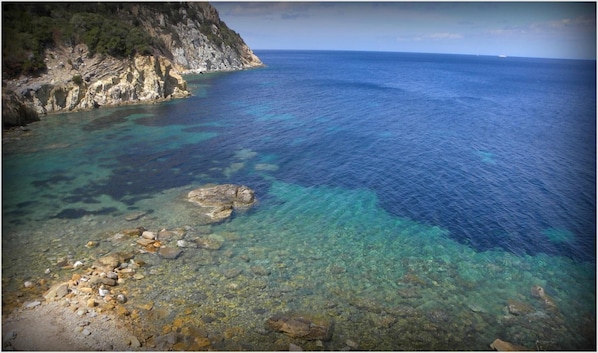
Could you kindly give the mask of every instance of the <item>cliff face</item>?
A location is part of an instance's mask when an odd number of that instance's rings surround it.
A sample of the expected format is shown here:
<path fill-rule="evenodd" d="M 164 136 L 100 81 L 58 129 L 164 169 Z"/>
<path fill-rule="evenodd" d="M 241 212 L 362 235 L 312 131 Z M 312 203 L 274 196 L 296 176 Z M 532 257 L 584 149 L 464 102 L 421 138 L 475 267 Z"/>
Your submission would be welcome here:
<path fill-rule="evenodd" d="M 162 12 L 156 18 L 155 9 L 150 6 L 136 6 L 132 7 L 132 13 L 139 17 L 145 29 L 154 37 L 160 38 L 164 45 L 163 52 L 176 64 L 181 66 L 185 71 L 198 72 L 237 70 L 255 67 L 263 65 L 259 58 L 254 54 L 237 33 L 228 28 L 224 22 L 220 21 L 217 11 L 210 5 L 206 3 L 188 3 L 174 8 L 169 11 Z"/>
<path fill-rule="evenodd" d="M 178 3 L 174 4 L 154 3 L 131 4 L 124 3 L 115 10 L 117 21 L 130 21 L 136 28 L 150 35 L 152 47 L 122 58 L 104 53 L 93 52 L 83 40 L 57 41 L 46 46 L 43 52 L 44 67 L 37 75 L 25 74 L 3 80 L 3 97 L 16 96 L 25 107 L 40 114 L 90 109 L 105 106 L 152 102 L 188 96 L 187 85 L 181 73 L 239 70 L 263 65 L 238 35 L 219 20 L 216 10 L 208 3 Z M 14 119 L 10 123 L 3 115 L 3 124 L 8 127 L 17 121 L 22 124 L 23 120 Z M 69 20 L 73 23 L 74 14 Z"/>

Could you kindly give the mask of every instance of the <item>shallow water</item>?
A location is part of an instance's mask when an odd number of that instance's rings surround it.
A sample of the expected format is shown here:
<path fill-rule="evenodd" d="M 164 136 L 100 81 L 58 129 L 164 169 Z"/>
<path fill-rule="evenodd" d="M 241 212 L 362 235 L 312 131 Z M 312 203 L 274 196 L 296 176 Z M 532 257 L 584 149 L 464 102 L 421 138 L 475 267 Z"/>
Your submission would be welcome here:
<path fill-rule="evenodd" d="M 61 257 L 88 263 L 109 252 L 135 252 L 135 259 L 145 263 L 142 280 L 129 280 L 121 286 L 128 292 L 132 308 L 152 301 L 153 307 L 138 318 L 156 332 L 167 332 L 177 318 L 190 326 L 203 328 L 212 337 L 212 348 L 265 350 L 287 348 L 290 341 L 309 349 L 320 349 L 315 342 L 301 342 L 264 330 L 264 321 L 277 313 L 292 311 L 322 314 L 334 321 L 334 335 L 324 349 L 342 350 L 350 339 L 366 350 L 485 350 L 496 337 L 534 349 L 595 349 L 595 89 L 587 73 L 594 69 L 584 62 L 519 59 L 507 66 L 495 58 L 377 53 L 263 52 L 266 69 L 188 77 L 194 97 L 161 104 L 126 107 L 52 116 L 32 125 L 29 135 L 3 144 L 3 294 L 16 290 L 24 280 L 42 278 L 47 267 L 60 277 L 70 278 L 70 274 L 55 267 Z M 194 207 L 183 199 L 187 192 L 206 183 L 240 183 L 255 189 L 259 203 L 247 212 L 236 212 L 231 220 L 217 225 L 203 225 Z M 211 234 L 223 244 L 219 250 L 185 248 L 177 260 L 164 260 L 153 254 L 142 254 L 133 240 L 116 240 L 113 236 L 121 230 L 138 226 L 153 230 L 187 227 L 181 238 L 191 240 Z M 532 286 L 542 286 L 557 308 L 533 295 Z M 511 314 L 506 306 L 515 302 L 527 311 L 523 315 Z M 126 216 L 146 211 L 139 220 L 127 221 Z M 91 239 L 101 244 L 91 250 L 84 246 Z"/>

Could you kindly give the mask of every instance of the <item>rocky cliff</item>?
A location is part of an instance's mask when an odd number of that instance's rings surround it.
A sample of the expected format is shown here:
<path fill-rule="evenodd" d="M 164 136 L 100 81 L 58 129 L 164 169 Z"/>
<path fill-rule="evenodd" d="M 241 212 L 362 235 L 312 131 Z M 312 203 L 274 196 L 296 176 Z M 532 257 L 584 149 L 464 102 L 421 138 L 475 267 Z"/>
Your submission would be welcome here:
<path fill-rule="evenodd" d="M 229 29 L 212 6 L 206 3 L 112 3 L 107 5 L 89 3 L 84 5 L 54 4 L 23 7 L 3 5 L 3 32 L 31 40 L 37 33 L 29 34 L 27 27 L 20 30 L 12 21 L 22 18 L 33 23 L 49 23 L 51 35 L 38 42 L 42 50 L 28 49 L 34 45 L 22 45 L 16 40 L 3 45 L 3 102 L 7 96 L 21 108 L 11 110 L 11 119 L 3 118 L 4 127 L 26 122 L 32 111 L 42 114 L 81 110 L 125 104 L 153 102 L 189 96 L 187 85 L 181 73 L 240 70 L 263 65 L 237 33 Z M 12 116 L 22 110 L 28 116 L 18 117 Z M 22 58 L 4 52 L 28 54 Z M 98 10 L 94 6 L 104 6 Z M 35 61 L 37 54 L 40 60 Z"/>

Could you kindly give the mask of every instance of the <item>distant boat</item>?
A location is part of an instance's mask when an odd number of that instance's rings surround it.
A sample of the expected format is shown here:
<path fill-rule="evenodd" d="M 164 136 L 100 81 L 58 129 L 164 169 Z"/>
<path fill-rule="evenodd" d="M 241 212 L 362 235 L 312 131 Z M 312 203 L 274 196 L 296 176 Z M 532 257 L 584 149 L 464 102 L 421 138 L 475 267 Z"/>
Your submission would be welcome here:
<path fill-rule="evenodd" d="M 497 56 L 500 58 L 506 58 L 507 56 L 503 54 Z"/>

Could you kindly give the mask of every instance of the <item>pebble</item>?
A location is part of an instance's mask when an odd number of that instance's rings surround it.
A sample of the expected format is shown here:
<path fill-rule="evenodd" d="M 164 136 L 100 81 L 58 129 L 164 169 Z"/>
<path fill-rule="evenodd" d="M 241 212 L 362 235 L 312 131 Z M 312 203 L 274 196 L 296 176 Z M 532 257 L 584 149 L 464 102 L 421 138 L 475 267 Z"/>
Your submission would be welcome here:
<path fill-rule="evenodd" d="M 34 286 L 33 282 L 29 281 L 25 281 L 24 284 L 23 284 L 25 288 L 30 288 Z"/>
<path fill-rule="evenodd" d="M 51 272 L 52 271 L 48 268 L 43 272 L 46 274 L 50 274 Z"/>
<path fill-rule="evenodd" d="M 110 291 L 109 290 L 102 287 L 100 287 L 99 290 L 99 295 L 103 297 L 110 293 Z"/>
<path fill-rule="evenodd" d="M 80 309 L 75 313 L 79 316 L 82 316 L 87 313 L 87 310 L 85 309 Z"/>
<path fill-rule="evenodd" d="M 289 343 L 289 351 L 303 351 L 303 349 L 299 346 L 292 343 Z"/>
<path fill-rule="evenodd" d="M 89 299 L 88 299 L 87 303 L 87 307 L 92 308 L 94 307 L 96 303 L 95 304 L 95 299 L 91 298 Z"/>
<path fill-rule="evenodd" d="M 73 264 L 73 268 L 76 268 L 74 269 L 82 267 L 84 265 L 83 262 L 79 261 L 77 261 Z"/>
<path fill-rule="evenodd" d="M 137 273 L 133 275 L 133 278 L 137 280 L 141 280 L 141 279 L 145 278 L 145 276 L 141 274 Z"/>
<path fill-rule="evenodd" d="M 91 248 L 97 245 L 98 244 L 93 241 L 88 241 L 85 246 L 87 248 Z"/>
<path fill-rule="evenodd" d="M 82 334 L 86 336 L 91 335 L 91 331 L 85 328 L 85 329 L 82 330 Z"/>
<path fill-rule="evenodd" d="M 350 339 L 347 339 L 345 342 L 345 344 L 353 349 L 358 349 L 359 347 L 358 343 L 357 343 L 354 341 Z"/>
<path fill-rule="evenodd" d="M 117 295 L 117 300 L 121 303 L 125 303 L 127 300 L 126 296 L 122 294 L 118 294 L 120 295 Z"/>
<path fill-rule="evenodd" d="M 132 348 L 139 348 L 141 345 L 139 341 L 135 336 L 132 336 L 128 338 L 129 344 Z"/>
<path fill-rule="evenodd" d="M 117 280 L 118 278 L 118 274 L 115 272 L 111 271 L 106 274 L 106 277 L 110 279 L 113 279 Z"/>
<path fill-rule="evenodd" d="M 42 304 L 41 303 L 40 301 L 33 301 L 31 302 L 27 302 L 22 306 L 27 309 L 33 308 Z"/>
<path fill-rule="evenodd" d="M 156 235 L 155 232 L 148 231 L 144 231 L 141 236 L 146 239 L 150 239 L 152 240 L 156 239 Z"/>
<path fill-rule="evenodd" d="M 136 243 L 142 246 L 147 246 L 153 243 L 154 242 L 153 239 L 141 238 L 140 238 L 136 240 Z"/>

